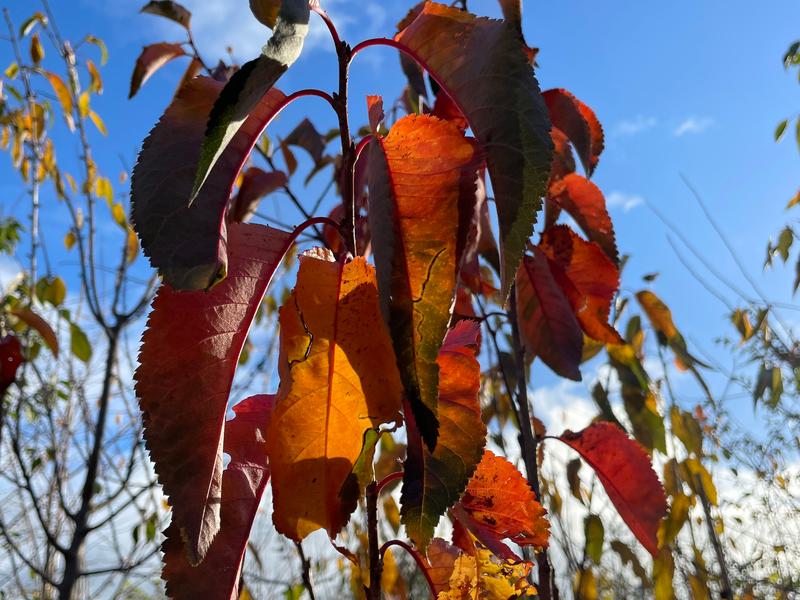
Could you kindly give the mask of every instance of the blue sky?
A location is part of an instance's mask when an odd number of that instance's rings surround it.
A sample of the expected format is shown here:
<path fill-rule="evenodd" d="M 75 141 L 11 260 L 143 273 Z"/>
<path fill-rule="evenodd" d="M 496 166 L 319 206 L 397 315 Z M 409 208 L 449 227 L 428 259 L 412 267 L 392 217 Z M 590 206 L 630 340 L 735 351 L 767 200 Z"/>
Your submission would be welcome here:
<path fill-rule="evenodd" d="M 766 242 L 788 219 L 783 207 L 798 188 L 798 151 L 789 139 L 775 145 L 771 135 L 778 120 L 797 113 L 799 85 L 781 66 L 782 53 L 799 34 L 800 4 L 786 0 L 770 2 L 769 7 L 746 1 L 645 3 L 614 1 L 600 3 L 578 0 L 571 2 L 526 2 L 523 24 L 528 43 L 540 47 L 538 76 L 543 89 L 564 86 L 594 108 L 606 130 L 606 148 L 594 177 L 609 199 L 621 250 L 632 255 L 622 284 L 628 291 L 640 288 L 642 273 L 661 272 L 653 289 L 671 305 L 679 327 L 705 350 L 714 350 L 714 338 L 733 333 L 726 321 L 726 308 L 705 291 L 681 265 L 667 241 L 667 231 L 645 204 L 650 203 L 666 215 L 719 270 L 745 288 L 746 284 L 681 179 L 682 174 L 696 186 L 747 267 L 771 299 L 791 300 L 792 267 L 762 273 Z M 156 74 L 133 101 L 126 99 L 131 70 L 142 45 L 158 41 L 183 41 L 182 30 L 167 21 L 138 13 L 142 0 L 52 2 L 63 34 L 75 40 L 90 32 L 105 39 L 111 57 L 104 71 L 105 93 L 93 103 L 111 131 L 110 138 L 95 137 L 95 152 L 102 169 L 111 176 L 134 163 L 137 149 L 171 97 L 186 61 L 177 61 Z M 186 0 L 185 5 L 193 11 L 197 42 L 209 62 L 232 44 L 237 60 L 253 58 L 269 35 L 250 15 L 246 0 Z M 388 35 L 413 2 L 402 0 L 367 1 L 323 0 L 345 38 L 354 43 L 365 37 Z M 357 58 L 351 89 L 354 123 L 365 121 L 364 95 L 382 93 L 388 103 L 399 95 L 403 82 L 395 53 L 387 49 L 371 49 Z M 335 65 L 330 43 L 317 22 L 302 58 L 278 84 L 286 92 L 313 85 L 329 90 L 335 87 Z M 318 101 L 309 100 L 284 112 L 270 133 L 283 135 L 307 113 L 322 132 L 336 124 L 328 108 Z M 24 198 L 5 158 L 0 161 L 1 213 L 24 217 Z M 71 265 L 60 243 L 67 224 L 48 214 L 43 227 L 54 236 L 48 247 L 54 265 Z M 471 11 L 496 17 L 500 13 L 495 0 L 469 0 Z M 9 8 L 17 24 L 34 9 L 35 2 L 14 1 Z M 323 177 L 309 187 L 308 196 L 314 196 Z M 2 46 L 4 64 L 11 60 L 7 45 Z M 785 317 L 792 322 L 798 313 L 788 312 Z"/>

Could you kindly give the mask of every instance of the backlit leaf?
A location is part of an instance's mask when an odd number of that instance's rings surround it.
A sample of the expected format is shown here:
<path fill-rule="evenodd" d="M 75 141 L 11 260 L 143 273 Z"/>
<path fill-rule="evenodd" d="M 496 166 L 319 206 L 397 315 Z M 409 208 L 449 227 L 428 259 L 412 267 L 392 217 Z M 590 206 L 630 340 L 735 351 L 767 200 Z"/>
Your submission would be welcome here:
<path fill-rule="evenodd" d="M 522 47 L 516 24 L 476 17 L 468 12 L 427 1 L 418 16 L 394 38 L 404 45 L 458 105 L 485 151 L 497 208 L 502 249 L 501 260 L 502 297 L 507 298 L 544 195 L 549 175 L 553 148 L 548 115 L 532 70 Z"/>
<path fill-rule="evenodd" d="M 11 314 L 24 323 L 39 334 L 54 356 L 58 358 L 59 350 L 58 339 L 52 327 L 38 314 L 26 306 L 20 305 L 10 309 Z M 79 358 L 86 355 L 84 351 Z M 90 348 L 87 356 L 91 356 Z M 75 343 L 73 340 L 73 349 Z"/>
<path fill-rule="evenodd" d="M 143 414 L 145 440 L 160 481 L 173 509 L 173 518 L 185 541 L 190 562 L 195 565 L 206 553 L 219 527 L 219 497 L 223 466 L 222 444 L 225 415 L 235 368 L 249 328 L 266 289 L 290 244 L 290 234 L 260 225 L 231 224 L 228 239 L 230 263 L 230 276 L 210 291 L 179 292 L 163 284 L 156 295 L 143 337 L 136 374 L 136 391 Z M 191 434 L 187 436 L 185 410 L 191 410 Z"/>
<path fill-rule="evenodd" d="M 440 429 L 436 447 L 433 452 L 409 434 L 408 456 L 404 466 L 404 476 L 401 500 L 401 516 L 408 535 L 419 549 L 426 548 L 440 517 L 459 499 L 482 457 L 486 434 L 486 428 L 481 419 L 481 411 L 478 395 L 480 387 L 480 365 L 476 357 L 480 344 L 480 326 L 477 322 L 462 320 L 448 333 L 437 360 L 439 367 L 439 413 Z"/>
<path fill-rule="evenodd" d="M 173 522 L 165 533 L 166 539 L 161 547 L 164 552 L 164 568 L 162 573 L 169 597 L 178 600 L 193 600 L 201 598 L 237 599 L 245 548 L 260 500 L 269 478 L 268 461 L 264 442 L 266 430 L 273 410 L 274 396 L 260 395 L 247 398 L 233 407 L 235 417 L 224 424 L 224 450 L 230 457 L 230 462 L 222 474 L 221 521 L 220 529 L 201 565 L 193 567 L 187 560 L 178 526 Z"/>
<path fill-rule="evenodd" d="M 526 255 L 517 275 L 516 284 L 517 319 L 523 344 L 529 359 L 538 357 L 554 371 L 560 375 L 575 380 L 581 380 L 579 367 L 582 357 L 583 333 L 568 298 L 557 281 L 551 270 L 550 263 L 545 253 L 539 247 L 532 247 L 532 255 Z"/>
<path fill-rule="evenodd" d="M 283 187 L 288 181 L 287 175 L 281 171 L 266 172 L 257 167 L 250 167 L 244 174 L 238 192 L 231 202 L 228 217 L 231 221 L 240 222 L 245 222 L 251 218 L 255 212 L 261 199 L 265 196 Z"/>
<path fill-rule="evenodd" d="M 568 227 L 563 225 L 548 228 L 543 234 L 539 247 L 549 258 L 551 271 L 571 304 L 576 317 L 584 332 L 591 338 L 610 344 L 620 344 L 625 342 L 608 322 L 612 302 L 619 286 L 619 272 L 616 266 L 603 252 L 599 245 L 583 240 Z"/>
<path fill-rule="evenodd" d="M 190 29 L 191 13 L 187 9 L 180 4 L 171 0 L 150 0 L 139 12 L 156 15 L 173 21 L 179 24 L 186 29 Z"/>
<path fill-rule="evenodd" d="M 62 115 L 65 119 L 70 130 L 74 130 L 74 119 L 73 115 L 74 105 L 71 93 L 60 77 L 54 73 L 46 71 L 41 71 L 49 82 L 58 99 L 62 109 Z"/>
<path fill-rule="evenodd" d="M 666 515 L 666 500 L 663 489 L 647 455 L 641 447 L 616 426 L 606 422 L 596 422 L 580 432 L 565 431 L 558 439 L 575 449 L 594 470 L 619 514 L 640 542 L 654 557 L 658 554 L 657 534 L 660 521 Z"/>
<path fill-rule="evenodd" d="M 588 177 L 592 175 L 604 147 L 604 135 L 602 126 L 592 110 L 568 91 L 563 89 L 551 89 L 542 93 L 548 109 L 553 126 L 564 132 L 573 144 L 580 158 Z"/>
<path fill-rule="evenodd" d="M 446 332 L 456 285 L 459 214 L 462 187 L 474 190 L 478 165 L 478 149 L 455 125 L 432 117 L 411 115 L 395 123 L 387 137 L 372 143 L 369 159 L 369 219 L 371 234 L 382 242 L 374 246 L 375 259 L 382 309 L 389 322 L 402 380 L 419 430 L 429 448 L 435 448 L 437 434 L 438 354 Z"/>
<path fill-rule="evenodd" d="M 273 480 L 274 523 L 278 531 L 297 541 L 323 527 L 333 538 L 346 523 L 355 507 L 359 495 L 358 482 L 351 474 L 362 449 L 365 431 L 398 420 L 402 391 L 389 336 L 380 313 L 374 270 L 362 257 L 345 264 L 335 261 L 322 250 L 301 255 L 296 287 L 280 311 L 281 347 L 279 366 L 281 384 L 267 439 Z"/>
<path fill-rule="evenodd" d="M 616 264 L 619 260 L 612 221 L 607 210 L 605 199 L 599 188 L 585 177 L 573 173 L 566 175 L 561 179 L 554 182 L 549 189 L 549 198 L 570 215 L 585 233 L 589 240 L 598 243 L 610 259 Z"/>
<path fill-rule="evenodd" d="M 17 337 L 10 334 L 0 338 L 0 400 L 6 391 L 15 381 L 18 368 L 24 361 L 21 351 L 21 345 Z"/>
<path fill-rule="evenodd" d="M 316 129 L 310 119 L 304 118 L 289 134 L 283 141 L 283 144 L 296 146 L 302 148 L 308 152 L 315 164 L 319 164 L 323 160 L 323 156 L 326 144 L 324 138 Z"/>
<path fill-rule="evenodd" d="M 271 29 L 275 27 L 282 1 L 283 0 L 249 0 L 250 9 L 257 20 Z"/>
<path fill-rule="evenodd" d="M 453 510 L 454 517 L 495 555 L 506 560 L 521 560 L 502 540 L 507 539 L 523 547 L 546 548 L 548 543 L 550 525 L 545 517 L 546 511 L 539 503 L 525 479 L 509 461 L 486 450 L 481 461 L 462 498 Z"/>
<path fill-rule="evenodd" d="M 264 47 L 261 56 L 243 65 L 229 80 L 214 104 L 209 116 L 200 152 L 200 157 L 190 196 L 190 202 L 194 202 L 216 163 L 250 115 L 280 77 L 299 57 L 308 28 L 310 12 L 308 0 L 283 0 L 272 36 Z"/>
<path fill-rule="evenodd" d="M 72 354 L 82 362 L 87 363 L 90 361 L 92 354 L 92 348 L 88 338 L 84 331 L 75 323 L 70 323 L 70 342 Z"/>
<path fill-rule="evenodd" d="M 144 47 L 138 58 L 132 75 L 129 92 L 129 98 L 133 98 L 144 83 L 159 69 L 171 61 L 186 54 L 181 44 L 161 42 Z"/>
<path fill-rule="evenodd" d="M 145 253 L 168 284 L 175 289 L 207 289 L 224 276 L 227 270 L 226 227 L 223 218 L 234 182 L 253 144 L 266 126 L 285 104 L 286 96 L 274 89 L 263 98 L 222 156 L 202 192 L 192 205 L 188 206 L 207 115 L 223 84 L 209 78 L 199 77 L 187 82 L 145 141 L 131 180 L 132 211 L 131 217 Z"/>
<path fill-rule="evenodd" d="M 603 524 L 599 516 L 592 514 L 588 514 L 584 519 L 585 553 L 595 564 L 600 564 L 603 548 L 605 531 Z"/>

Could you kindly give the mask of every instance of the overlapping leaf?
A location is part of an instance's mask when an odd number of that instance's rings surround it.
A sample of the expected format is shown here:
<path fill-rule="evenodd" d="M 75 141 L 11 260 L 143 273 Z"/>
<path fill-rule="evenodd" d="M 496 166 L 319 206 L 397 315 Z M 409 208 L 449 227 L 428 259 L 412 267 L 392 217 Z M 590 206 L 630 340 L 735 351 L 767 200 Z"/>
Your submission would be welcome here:
<path fill-rule="evenodd" d="M 584 232 L 590 241 L 596 242 L 614 263 L 618 263 L 618 253 L 612 221 L 607 210 L 605 199 L 601 191 L 594 183 L 579 175 L 573 173 L 567 175 L 551 184 L 549 191 L 549 198 L 561 208 L 567 211 Z"/>
<path fill-rule="evenodd" d="M 222 476 L 221 517 L 220 530 L 201 565 L 194 567 L 187 561 L 178 527 L 174 521 L 165 532 L 166 538 L 162 546 L 164 553 L 164 567 L 162 575 L 165 581 L 168 595 L 175 600 L 194 600 L 198 598 L 237 600 L 245 549 L 253 521 L 269 477 L 268 463 L 264 440 L 274 403 L 274 396 L 261 395 L 248 398 L 233 407 L 235 418 L 225 423 L 224 450 L 231 458 Z"/>
<path fill-rule="evenodd" d="M 598 422 L 577 433 L 567 431 L 557 438 L 577 451 L 581 456 L 595 471 L 612 502 L 622 518 L 643 546 L 655 557 L 658 552 L 657 534 L 660 522 L 666 513 L 666 500 L 663 489 L 646 452 L 620 429 L 611 423 Z"/>
<path fill-rule="evenodd" d="M 263 97 L 216 165 L 198 198 L 189 206 L 193 176 L 197 168 L 198 154 L 208 114 L 223 84 L 203 77 L 187 81 L 145 141 L 132 177 L 132 218 L 144 252 L 168 284 L 176 289 L 207 289 L 227 273 L 226 227 L 224 217 L 234 182 L 255 141 L 269 122 L 284 105 L 286 98 L 279 90 L 272 90 Z"/>
<path fill-rule="evenodd" d="M 517 319 L 523 344 L 529 358 L 538 357 L 554 371 L 560 375 L 575 380 L 580 380 L 581 376 L 579 366 L 581 362 L 583 342 L 583 333 L 567 296 L 552 273 L 549 260 L 543 250 L 537 247 L 532 247 L 532 255 L 526 255 L 517 275 L 516 284 Z"/>
<path fill-rule="evenodd" d="M 585 333 L 592 338 L 610 344 L 620 344 L 625 342 L 608 322 L 611 304 L 619 286 L 619 272 L 616 266 L 603 252 L 599 245 L 583 240 L 567 226 L 560 225 L 548 229 L 544 232 L 539 246 L 550 261 L 551 269 L 570 303 L 577 319 Z"/>
<path fill-rule="evenodd" d="M 144 435 L 156 472 L 173 508 L 173 520 L 186 545 L 190 562 L 195 565 L 205 555 L 219 527 L 219 499 L 223 462 L 222 451 L 224 418 L 230 390 L 238 359 L 253 318 L 273 274 L 289 247 L 291 237 L 287 233 L 259 225 L 232 224 L 229 233 L 230 274 L 227 279 L 209 291 L 178 292 L 165 285 L 159 289 L 142 339 L 135 388 L 143 414 L 145 428 Z M 190 421 L 191 429 L 188 436 L 186 426 Z"/>
<path fill-rule="evenodd" d="M 545 517 L 546 511 L 540 504 L 525 479 L 509 461 L 486 450 L 481 461 L 462 498 L 453 510 L 453 516 L 495 555 L 504 560 L 521 560 L 502 540 L 506 539 L 524 547 L 542 548 L 548 546 L 549 524 Z"/>
<path fill-rule="evenodd" d="M 329 254 L 319 251 L 301 256 L 296 288 L 280 311 L 281 341 L 280 365 L 281 385 L 267 440 L 273 481 L 274 521 L 277 530 L 297 541 L 323 527 L 333 538 L 344 525 L 355 508 L 359 493 L 358 482 L 351 474 L 362 449 L 365 432 L 398 419 L 402 390 L 389 335 L 380 313 L 374 270 L 362 257 L 345 264 L 333 261 Z"/>
<path fill-rule="evenodd" d="M 401 516 L 407 532 L 418 548 L 426 547 L 441 516 L 459 499 L 482 457 L 486 434 L 486 428 L 482 421 L 478 394 L 480 387 L 480 365 L 476 357 L 480 344 L 480 325 L 472 321 L 460 321 L 447 335 L 437 361 L 439 365 L 439 413 L 440 429 L 436 447 L 433 453 L 409 432 L 408 454 L 404 466 L 404 476 L 401 500 Z"/>
<path fill-rule="evenodd" d="M 237 133 L 280 77 L 299 58 L 309 26 L 309 0 L 282 0 L 272 35 L 259 57 L 245 64 L 231 77 L 210 112 L 190 195 L 190 201 L 195 201 L 217 161 L 223 157 L 226 147 L 234 140 Z"/>
<path fill-rule="evenodd" d="M 437 433 L 438 355 L 447 327 L 456 286 L 460 199 L 463 187 L 470 188 L 474 199 L 479 153 L 475 144 L 453 124 L 432 117 L 412 115 L 398 121 L 387 136 L 372 143 L 369 160 L 369 215 L 371 236 L 381 241 L 374 249 L 382 307 L 389 323 L 403 383 L 419 429 L 429 448 L 435 447 Z"/>
<path fill-rule="evenodd" d="M 557 128 L 566 134 L 574 146 L 588 176 L 591 177 L 604 147 L 604 134 L 601 124 L 592 110 L 567 90 L 558 88 L 545 91 L 542 95 L 547 105 L 553 127 Z"/>
<path fill-rule="evenodd" d="M 264 197 L 285 185 L 288 180 L 287 175 L 281 171 L 275 171 L 267 172 L 257 167 L 249 167 L 244 174 L 237 194 L 232 200 L 228 215 L 229 220 L 236 222 L 245 222 L 253 216 L 260 201 Z"/>
<path fill-rule="evenodd" d="M 502 248 L 501 269 L 503 298 L 507 297 L 545 192 L 550 170 L 553 146 L 550 136 L 550 122 L 534 75 L 521 44 L 517 27 L 512 23 L 476 17 L 467 12 L 428 1 L 418 14 L 394 39 L 413 55 L 458 105 L 485 151 L 498 212 Z"/>

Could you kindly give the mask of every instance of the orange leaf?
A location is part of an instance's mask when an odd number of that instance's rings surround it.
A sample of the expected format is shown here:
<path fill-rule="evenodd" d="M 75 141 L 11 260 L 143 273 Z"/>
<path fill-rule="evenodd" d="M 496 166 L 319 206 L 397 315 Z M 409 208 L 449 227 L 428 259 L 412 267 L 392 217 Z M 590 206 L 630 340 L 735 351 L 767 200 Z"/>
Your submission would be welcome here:
<path fill-rule="evenodd" d="M 503 300 L 507 298 L 541 204 L 540 198 L 545 194 L 552 158 L 551 125 L 532 70 L 521 43 L 517 27 L 507 22 L 476 17 L 470 13 L 433 2 L 426 2 L 418 14 L 409 14 L 406 27 L 394 37 L 430 74 L 458 106 L 485 151 L 496 202 L 502 247 L 501 260 L 501 284 Z M 485 85 L 476 85 L 476 81 L 483 81 Z"/>
<path fill-rule="evenodd" d="M 586 105 L 565 89 L 552 89 L 543 92 L 542 94 L 548 109 L 553 126 L 561 130 L 568 136 L 575 148 L 588 176 L 591 177 L 604 147 L 604 135 L 602 127 L 594 112 Z"/>
<path fill-rule="evenodd" d="M 55 333 L 48 323 L 39 315 L 27 307 L 19 306 L 9 310 L 12 314 L 29 327 L 37 332 L 42 338 L 55 357 L 57 358 L 59 353 L 59 346 L 57 337 Z"/>
<path fill-rule="evenodd" d="M 130 83 L 129 98 L 133 98 L 144 83 L 159 69 L 172 60 L 186 54 L 181 44 L 163 42 L 145 46 L 137 59 Z"/>
<path fill-rule="evenodd" d="M 547 229 L 543 234 L 539 246 L 551 262 L 551 271 L 569 300 L 578 321 L 587 335 L 594 339 L 610 344 L 621 344 L 625 342 L 608 322 L 612 300 L 619 287 L 619 272 L 617 268 L 597 244 L 583 240 L 566 225 L 560 225 Z"/>
<path fill-rule="evenodd" d="M 222 447 L 224 420 L 234 373 L 249 328 L 271 278 L 287 250 L 291 240 L 290 234 L 260 225 L 232 224 L 229 233 L 230 275 L 210 291 L 178 292 L 163 284 L 157 293 L 142 340 L 135 380 L 145 427 L 144 437 L 160 481 L 173 509 L 173 519 L 185 540 L 191 563 L 196 564 L 205 555 L 219 527 L 219 497 L 223 466 Z M 187 429 L 186 410 L 191 412 L 191 429 Z"/>
<path fill-rule="evenodd" d="M 369 213 L 371 235 L 381 241 L 374 249 L 382 307 L 389 321 L 404 387 L 420 431 L 429 448 L 435 447 L 437 434 L 438 354 L 447 329 L 456 283 L 460 201 L 463 188 L 471 191 L 474 200 L 479 155 L 476 145 L 451 123 L 428 116 L 411 115 L 395 123 L 387 137 L 372 143 L 369 161 Z"/>
<path fill-rule="evenodd" d="M 544 252 L 538 247 L 532 247 L 532 255 L 526 255 L 517 275 L 516 284 L 517 319 L 523 344 L 530 359 L 538 357 L 554 371 L 560 375 L 575 380 L 581 380 L 580 367 L 583 343 L 583 333 L 567 296 L 552 272 L 550 262 Z"/>
<path fill-rule="evenodd" d="M 565 431 L 558 439 L 575 449 L 588 464 L 594 469 L 612 502 L 622 518 L 645 548 L 655 557 L 658 552 L 657 533 L 661 519 L 666 516 L 666 500 L 663 488 L 644 449 L 615 425 L 605 422 L 596 422 L 580 432 Z"/>
<path fill-rule="evenodd" d="M 481 411 L 478 395 L 480 387 L 480 365 L 476 357 L 480 347 L 480 325 L 476 322 L 462 320 L 448 333 L 437 360 L 439 367 L 439 410 L 440 430 L 435 450 L 431 452 L 423 446 L 419 437 L 412 435 L 412 427 L 408 424 L 408 450 L 401 497 L 401 515 L 408 534 L 418 548 L 426 547 L 440 518 L 460 497 L 481 459 L 487 430 L 481 419 Z"/>
<path fill-rule="evenodd" d="M 265 433 L 273 408 L 274 396 L 260 395 L 248 398 L 232 407 L 236 417 L 224 424 L 224 450 L 231 459 L 222 476 L 221 515 L 221 527 L 201 565 L 191 566 L 184 555 L 182 539 L 175 522 L 166 530 L 163 544 L 164 560 L 163 576 L 169 597 L 175 600 L 193 600 L 199 598 L 239 599 L 238 591 L 245 550 L 254 518 L 269 477 L 268 464 L 264 441 Z"/>
<path fill-rule="evenodd" d="M 618 253 L 612 221 L 606 207 L 605 199 L 599 188 L 589 180 L 579 175 L 573 173 L 565 176 L 552 184 L 548 193 L 550 198 L 560 207 L 568 212 L 590 240 L 599 244 L 606 254 L 614 263 L 618 263 Z"/>
<path fill-rule="evenodd" d="M 334 538 L 355 508 L 360 491 L 352 470 L 361 452 L 365 431 L 398 420 L 402 391 L 389 336 L 380 313 L 374 269 L 359 257 L 348 263 L 334 262 L 328 252 L 319 250 L 302 255 L 295 289 L 280 311 L 281 334 L 279 368 L 281 379 L 277 402 L 267 438 L 273 480 L 274 522 L 278 531 L 298 541 L 319 528 L 325 529 Z"/>
<path fill-rule="evenodd" d="M 486 450 L 484 455 L 461 500 L 453 510 L 454 516 L 485 546 L 497 556 L 506 560 L 521 560 L 502 540 L 507 539 L 521 546 L 547 547 L 549 535 L 549 523 L 545 517 L 546 511 L 539 503 L 525 479 L 509 461 Z"/>

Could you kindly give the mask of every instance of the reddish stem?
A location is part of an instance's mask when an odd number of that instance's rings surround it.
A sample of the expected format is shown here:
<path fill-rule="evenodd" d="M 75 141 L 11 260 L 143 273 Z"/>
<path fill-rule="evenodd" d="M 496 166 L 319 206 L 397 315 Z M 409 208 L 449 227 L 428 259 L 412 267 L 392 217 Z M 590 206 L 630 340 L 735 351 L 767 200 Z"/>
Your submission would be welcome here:
<path fill-rule="evenodd" d="M 330 17 L 325 10 L 318 6 L 311 6 L 311 10 L 320 16 L 327 27 L 330 33 L 332 38 L 335 45 L 338 46 L 341 42 L 338 32 Z"/>
<path fill-rule="evenodd" d="M 383 478 L 377 485 L 377 493 L 380 493 L 383 488 L 387 485 L 397 480 L 402 479 L 403 475 L 403 471 L 398 471 L 390 474 Z"/>
<path fill-rule="evenodd" d="M 359 142 L 355 150 L 355 160 L 357 161 L 363 151 L 369 143 L 375 138 L 375 134 L 369 134 L 362 138 Z"/>
<path fill-rule="evenodd" d="M 334 101 L 331 95 L 321 90 L 310 88 L 312 89 L 305 89 L 296 91 L 289 95 L 284 100 L 281 109 L 296 99 L 303 97 L 315 96 L 323 99 L 330 104 L 332 108 L 336 109 Z"/>
<path fill-rule="evenodd" d="M 418 566 L 422 571 L 428 584 L 433 599 L 436 597 L 435 586 L 430 576 L 429 571 L 430 566 L 425 558 L 420 555 L 418 551 L 408 544 L 400 540 L 394 539 L 396 540 L 390 540 L 383 544 L 379 553 L 382 558 L 388 549 L 392 546 L 398 546 L 402 548 L 414 559 Z"/>
<path fill-rule="evenodd" d="M 314 217 L 307 220 L 295 228 L 291 233 L 288 242 L 290 243 L 294 242 L 305 229 L 319 224 L 330 225 L 339 233 L 340 224 L 328 217 Z"/>

